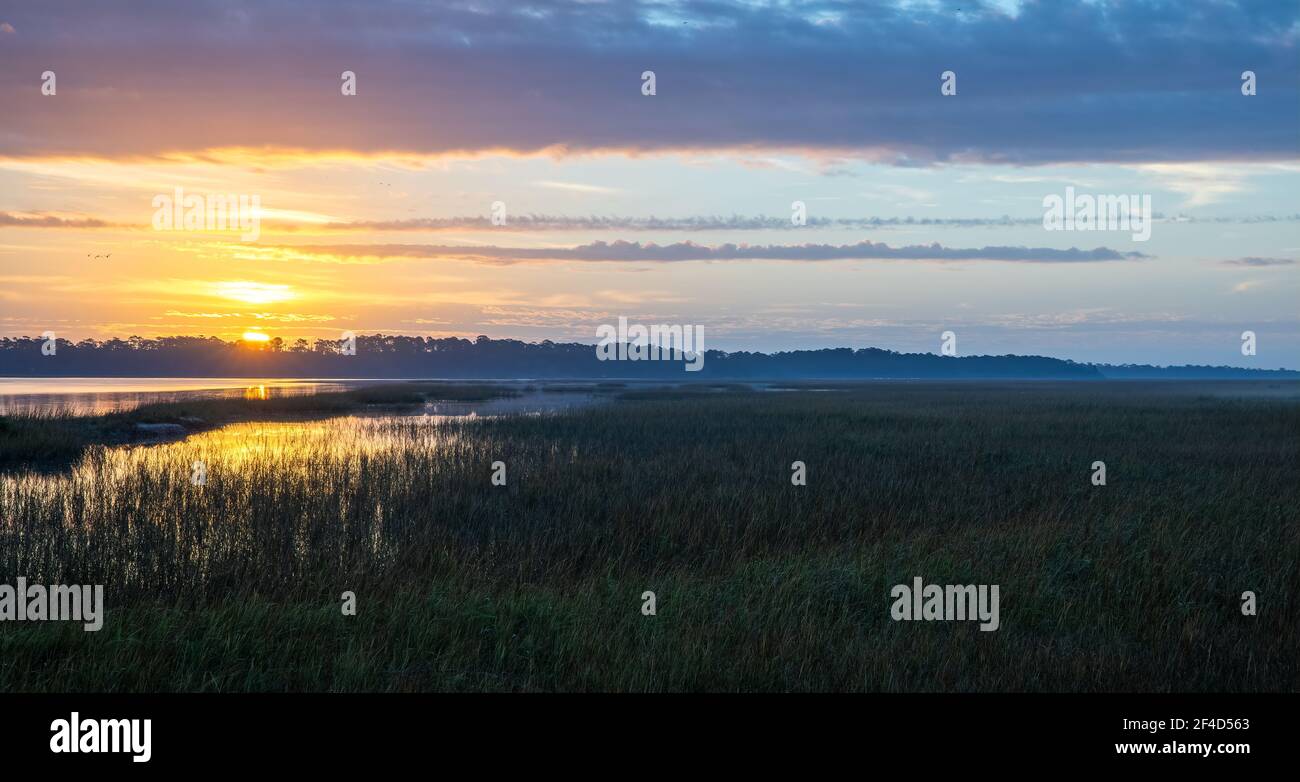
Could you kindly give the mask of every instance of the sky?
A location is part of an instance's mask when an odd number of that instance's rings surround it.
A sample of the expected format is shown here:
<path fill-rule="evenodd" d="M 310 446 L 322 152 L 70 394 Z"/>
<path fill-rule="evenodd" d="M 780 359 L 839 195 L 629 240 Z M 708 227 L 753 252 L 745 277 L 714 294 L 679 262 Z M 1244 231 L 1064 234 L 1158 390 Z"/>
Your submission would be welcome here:
<path fill-rule="evenodd" d="M 958 354 L 1036 354 L 1094 362 L 1300 367 L 1300 5 L 1293 1 L 1150 1 L 632 2 L 225 0 L 19 3 L 0 1 L 0 336 L 108 337 L 198 335 L 336 339 L 344 332 L 596 342 L 596 327 L 618 322 L 703 325 L 706 349 L 763 351 L 848 346 L 938 353 L 945 330 L 956 334 Z M 1046 204 L 1069 193 L 1150 203 L 1149 236 L 1131 226 L 1049 231 Z M 258 204 L 256 228 L 161 221 L 160 210 L 179 191 L 205 208 L 226 197 Z M 1256 333 L 1256 355 L 1242 355 L 1242 331 Z"/>

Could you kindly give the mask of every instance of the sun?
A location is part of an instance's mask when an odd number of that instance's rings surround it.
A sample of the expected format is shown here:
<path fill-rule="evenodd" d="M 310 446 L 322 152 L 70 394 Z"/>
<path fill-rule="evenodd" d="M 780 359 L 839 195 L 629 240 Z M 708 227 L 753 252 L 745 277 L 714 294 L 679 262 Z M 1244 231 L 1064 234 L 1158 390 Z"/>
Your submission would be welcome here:
<path fill-rule="evenodd" d="M 258 343 L 270 342 L 271 337 L 267 334 L 255 331 L 247 331 L 242 334 L 242 339 L 247 342 Z"/>

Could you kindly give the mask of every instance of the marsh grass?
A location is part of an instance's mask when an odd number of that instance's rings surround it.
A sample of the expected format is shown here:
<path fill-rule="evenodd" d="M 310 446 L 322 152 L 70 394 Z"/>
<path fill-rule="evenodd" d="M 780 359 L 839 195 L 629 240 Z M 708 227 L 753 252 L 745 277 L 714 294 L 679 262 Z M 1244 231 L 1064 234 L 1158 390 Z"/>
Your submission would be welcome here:
<path fill-rule="evenodd" d="M 0 416 L 0 470 L 11 467 L 36 463 L 67 463 L 83 452 L 86 445 L 86 433 L 83 421 L 68 410 L 46 409 L 14 416 Z"/>
<path fill-rule="evenodd" d="M 835 393 L 670 390 L 560 415 L 468 419 L 344 418 L 305 424 L 236 424 L 165 446 L 91 449 L 64 475 L 25 472 L 0 479 L 0 583 L 105 583 L 110 613 L 99 634 L 56 623 L 0 625 L 0 690 L 888 690 L 1219 691 L 1300 689 L 1296 650 L 1300 645 L 1300 406 L 1295 399 L 1229 398 L 1129 384 L 863 385 Z M 1000 584 L 1002 630 L 981 634 L 973 623 L 891 622 L 889 588 L 915 576 L 929 583 Z M 1242 617 L 1239 597 L 1247 589 L 1259 595 L 1259 616 Z M 1092 461 L 1106 461 L 1109 486 L 1090 485 Z M 659 616 L 642 617 L 640 594 L 656 591 Z M 195 458 L 209 464 L 206 486 L 188 483 Z M 808 486 L 791 486 L 790 463 L 808 464 Z M 340 615 L 342 591 L 357 593 L 358 616 Z M 509 465 L 506 487 L 488 481 L 495 459 Z"/>

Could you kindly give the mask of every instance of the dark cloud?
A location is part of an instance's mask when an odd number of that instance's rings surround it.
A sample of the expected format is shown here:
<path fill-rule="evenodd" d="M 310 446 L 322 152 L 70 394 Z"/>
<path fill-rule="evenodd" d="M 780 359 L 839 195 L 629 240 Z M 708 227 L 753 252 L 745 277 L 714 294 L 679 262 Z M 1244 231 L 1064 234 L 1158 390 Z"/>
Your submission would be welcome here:
<path fill-rule="evenodd" d="M 531 261 L 656 262 L 773 260 L 784 261 L 899 260 L 932 261 L 1000 261 L 1038 263 L 1066 263 L 1138 260 L 1150 257 L 1138 252 L 1122 252 L 1103 247 L 1090 250 L 994 246 L 979 248 L 948 248 L 937 243 L 894 248 L 882 243 L 864 241 L 847 245 L 810 244 L 788 245 L 752 245 L 727 243 L 713 246 L 684 242 L 663 244 L 620 241 L 596 242 L 568 248 L 540 248 L 406 244 L 366 244 L 285 246 L 290 251 L 343 258 L 394 258 L 465 259 L 495 263 L 513 263 Z"/>
<path fill-rule="evenodd" d="M 763 4 L 711 1 L 673 4 L 563 0 L 414 3 L 395 0 L 192 0 L 182 3 L 47 0 L 12 7 L 10 22 L 24 34 L 5 37 L 0 97 L 5 113 L 0 155 L 151 155 L 234 146 L 406 153 L 792 148 L 913 165 L 959 160 L 1033 164 L 1066 161 L 1276 160 L 1297 158 L 1300 87 L 1300 7 L 1293 0 L 1186 3 L 1167 0 L 1068 2 L 1028 0 L 1014 18 L 976 0 L 901 6 L 882 1 Z M 48 68 L 58 73 L 58 96 L 41 96 L 39 74 Z M 356 71 L 359 95 L 339 95 L 339 73 Z M 1239 90 L 1244 69 L 1258 74 L 1258 95 L 1244 98 Z M 940 73 L 957 72 L 958 95 L 940 97 Z M 658 95 L 642 96 L 640 73 L 655 70 Z"/>

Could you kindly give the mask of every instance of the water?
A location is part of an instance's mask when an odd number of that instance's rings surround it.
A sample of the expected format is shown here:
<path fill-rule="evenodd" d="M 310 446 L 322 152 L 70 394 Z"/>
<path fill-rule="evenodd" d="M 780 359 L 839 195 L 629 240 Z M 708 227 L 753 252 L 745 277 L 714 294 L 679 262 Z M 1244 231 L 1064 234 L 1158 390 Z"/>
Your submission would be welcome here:
<path fill-rule="evenodd" d="M 248 398 L 261 399 L 344 390 L 361 385 L 372 385 L 380 381 L 223 378 L 0 378 L 0 414 L 65 410 L 77 415 L 99 415 L 133 409 L 145 404 L 200 398 Z"/>
<path fill-rule="evenodd" d="M 201 398 L 235 398 L 262 399 L 341 391 L 367 386 L 404 381 L 375 379 L 125 378 L 0 378 L 0 415 L 28 412 L 64 411 L 86 416 L 131 410 L 145 404 Z M 562 411 L 607 400 L 611 394 L 598 394 L 583 390 L 583 384 L 520 380 L 499 382 L 519 392 L 518 396 L 475 402 L 430 402 L 413 414 L 441 416 L 531 414 Z M 657 383 L 628 384 L 632 387 L 661 385 Z"/>

